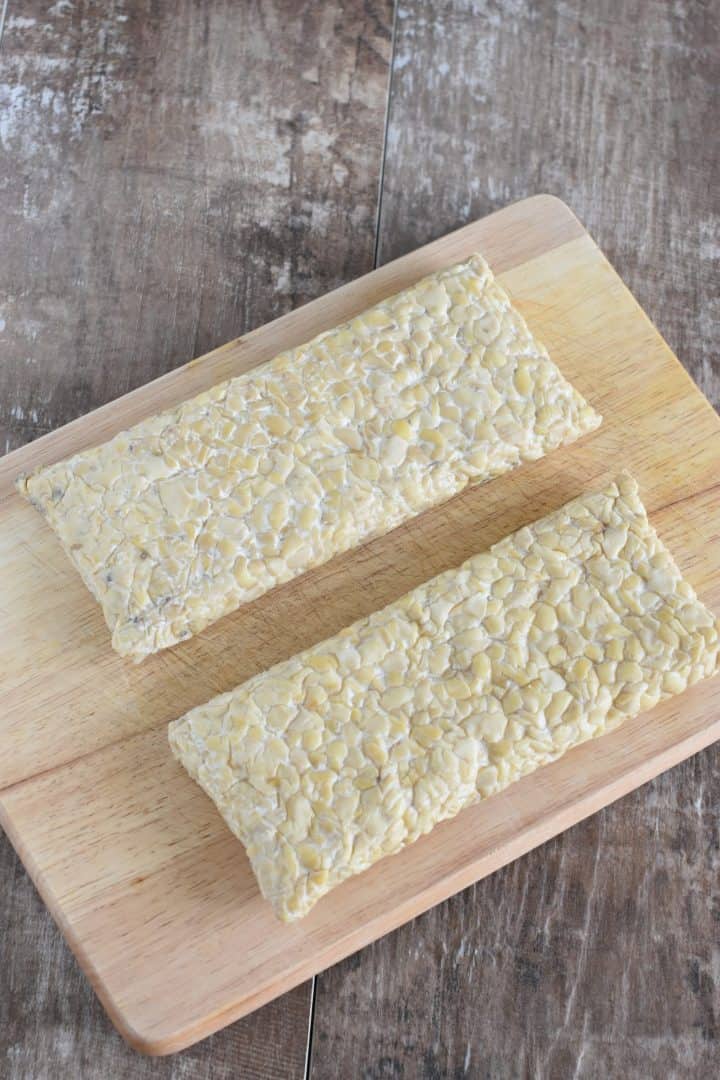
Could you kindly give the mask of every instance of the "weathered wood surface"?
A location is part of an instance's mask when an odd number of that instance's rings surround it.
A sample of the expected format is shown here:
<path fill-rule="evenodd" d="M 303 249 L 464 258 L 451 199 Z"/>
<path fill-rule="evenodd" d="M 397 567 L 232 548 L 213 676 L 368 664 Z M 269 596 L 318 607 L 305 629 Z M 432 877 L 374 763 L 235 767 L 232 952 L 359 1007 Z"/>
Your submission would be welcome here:
<path fill-rule="evenodd" d="M 720 365 L 718 355 L 720 244 L 720 21 L 715 0 L 457 0 L 400 0 L 397 15 L 379 237 L 379 256 L 383 263 L 462 224 L 531 194 L 545 191 L 560 196 L 572 207 L 714 405 L 720 408 Z"/>
<path fill-rule="evenodd" d="M 0 450 L 11 448 L 369 267 L 372 256 L 391 22 L 390 3 L 254 4 L 46 3 L 10 0 L 0 79 L 1 206 L 0 315 Z M 718 1072 L 718 754 L 710 750 L 320 978 L 314 1024 L 312 1076 L 715 1076 Z M 487 3 L 399 4 L 379 240 L 382 261 L 525 194 L 551 190 L 572 204 L 711 400 L 720 403 L 717 339 L 718 297 L 717 11 L 711 0 L 491 0 Z M 289 996 L 174 1060 L 149 1063 L 126 1050 L 109 1025 L 6 843 L 0 849 L 0 1072 L 15 1077 L 263 1076 L 302 1073 L 307 998 Z"/>
<path fill-rule="evenodd" d="M 720 752 L 714 747 L 318 978 L 311 1075 L 319 1080 L 339 1076 L 434 1078 L 462 1076 L 491 1078 L 716 1077 L 720 1072 L 720 830 Z M 398 8 L 381 216 L 380 255 L 384 262 L 467 220 L 541 189 L 560 195 L 574 208 L 715 406 L 720 405 L 718 341 L 720 250 L 720 156 L 718 152 L 718 10 L 709 0 L 567 0 L 431 3 L 401 1 Z"/>
<path fill-rule="evenodd" d="M 0 373 L 0 447 L 28 440 L 368 270 L 372 266 L 387 90 L 391 18 L 390 1 L 335 0 L 321 5 L 284 0 L 157 3 L 141 0 L 119 2 L 10 0 L 2 48 L 3 255 L 0 270 L 4 360 Z"/>
<path fill-rule="evenodd" d="M 389 1 L 334 0 L 321 6 L 280 0 L 251 5 L 228 2 L 159 4 L 134 0 L 108 4 L 10 0 L 0 54 L 0 348 L 0 451 L 10 449 L 371 268 L 374 252 L 378 189 L 383 144 L 392 15 Z M 144 1061 L 117 1037 L 3 836 L 0 846 L 0 1076 L 31 1080 L 64 1076 L 120 1080 L 125 1077 L 266 1077 L 303 1076 L 311 991 L 309 983 L 183 1055 L 160 1062 Z"/>

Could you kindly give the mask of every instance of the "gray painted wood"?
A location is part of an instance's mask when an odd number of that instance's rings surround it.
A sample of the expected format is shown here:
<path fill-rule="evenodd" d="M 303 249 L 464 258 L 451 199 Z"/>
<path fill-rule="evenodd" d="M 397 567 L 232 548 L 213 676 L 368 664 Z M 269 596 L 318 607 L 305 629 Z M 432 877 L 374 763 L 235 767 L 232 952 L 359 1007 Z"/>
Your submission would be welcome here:
<path fill-rule="evenodd" d="M 383 263 L 460 225 L 533 193 L 550 192 L 564 199 L 584 223 L 708 397 L 720 407 L 718 345 L 720 250 L 720 154 L 718 150 L 720 59 L 718 7 L 712 0 L 453 0 L 439 5 L 430 0 L 399 0 L 381 215 L 380 254 Z"/>
<path fill-rule="evenodd" d="M 369 268 L 373 257 L 392 19 L 390 1 L 177 3 L 10 0 L 0 94 L 0 245 L 0 450 L 9 449 Z M 720 860 L 718 752 L 711 749 L 318 978 L 311 1077 L 715 1077 L 719 1071 Z M 378 251 L 382 262 L 522 196 L 551 190 L 576 210 L 706 393 L 720 405 L 717 345 L 720 200 L 717 145 L 718 19 L 712 0 L 491 0 L 439 3 L 404 0 L 398 6 Z M 154 1063 L 130 1052 L 112 1030 L 9 846 L 0 844 L 0 1073 L 14 1077 L 277 1077 L 303 1074 L 310 991 L 306 986 L 182 1055 Z"/>
<path fill-rule="evenodd" d="M 2 49 L 2 256 L 0 274 L 3 363 L 0 369 L 0 449 L 10 449 L 368 270 L 372 266 L 387 92 L 391 13 L 389 0 L 332 0 L 322 5 L 283 0 L 156 3 L 151 0 L 10 1 Z"/>
<path fill-rule="evenodd" d="M 717 813 L 720 795 L 717 754 L 705 752 L 318 977 L 311 1077 L 422 1078 L 605 1078 L 717 1077 L 720 1054 L 718 1018 L 718 923 L 720 919 L 720 850 Z"/>

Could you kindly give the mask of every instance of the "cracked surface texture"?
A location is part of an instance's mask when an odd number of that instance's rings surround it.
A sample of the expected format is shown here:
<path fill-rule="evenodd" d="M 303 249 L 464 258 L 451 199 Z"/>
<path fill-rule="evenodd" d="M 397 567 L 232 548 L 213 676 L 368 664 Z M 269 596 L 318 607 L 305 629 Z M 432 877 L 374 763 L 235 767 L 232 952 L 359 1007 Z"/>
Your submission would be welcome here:
<path fill-rule="evenodd" d="M 477 800 L 494 794 L 518 778 L 714 672 L 718 664 L 718 623 L 687 583 L 649 523 L 634 480 L 625 473 L 603 491 L 585 495 L 418 588 L 391 605 L 175 721 L 168 732 L 173 752 L 216 804 L 229 827 L 243 841 L 262 892 L 285 922 L 302 916 L 332 887 L 399 849 Z"/>
<path fill-rule="evenodd" d="M 19 488 L 46 517 L 102 608 L 117 652 L 137 659 L 178 642 L 276 586 L 461 491 L 466 485 L 481 483 L 596 428 L 601 418 L 565 379 L 533 336 L 480 255 L 433 275 L 338 327 L 123 433 L 103 445 L 19 479 Z"/>

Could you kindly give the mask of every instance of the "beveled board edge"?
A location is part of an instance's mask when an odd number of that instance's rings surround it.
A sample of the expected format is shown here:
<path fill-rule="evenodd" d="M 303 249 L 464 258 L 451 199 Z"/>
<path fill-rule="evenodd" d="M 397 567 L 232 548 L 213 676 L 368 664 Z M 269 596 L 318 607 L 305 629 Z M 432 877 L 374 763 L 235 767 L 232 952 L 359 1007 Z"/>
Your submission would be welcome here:
<path fill-rule="evenodd" d="M 0 792 L 0 824 L 8 835 L 38 891 L 115 1027 L 128 1044 L 139 1052 L 151 1056 L 163 1056 L 181 1051 L 256 1010 L 337 962 L 349 956 L 556 836 L 720 739 L 720 717 L 712 723 L 677 741 L 668 735 L 668 742 L 646 758 L 640 766 L 633 762 L 615 771 L 611 779 L 590 784 L 581 797 L 569 795 L 548 814 L 534 824 L 516 832 L 511 841 L 502 843 L 476 860 L 444 876 L 403 904 L 365 924 L 336 943 L 333 948 L 333 959 L 307 960 L 288 970 L 282 979 L 274 978 L 257 991 L 193 1024 L 160 1035 L 153 1031 L 144 1031 L 129 1021 L 121 1005 L 113 998 L 63 914 L 62 909 L 7 813 Z M 685 693 L 702 693 L 703 683 Z M 542 769 L 549 776 L 557 762 Z M 569 751 L 569 757 L 584 747 Z M 602 738 L 611 739 L 616 732 Z"/>

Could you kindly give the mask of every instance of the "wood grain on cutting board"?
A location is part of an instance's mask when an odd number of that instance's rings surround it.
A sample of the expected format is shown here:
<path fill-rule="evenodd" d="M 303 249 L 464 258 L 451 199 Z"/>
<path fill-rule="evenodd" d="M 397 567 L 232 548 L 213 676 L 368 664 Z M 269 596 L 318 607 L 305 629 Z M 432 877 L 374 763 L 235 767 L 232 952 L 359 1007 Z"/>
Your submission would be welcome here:
<path fill-rule="evenodd" d="M 561 202 L 542 196 L 517 204 L 421 249 L 10 455 L 0 464 L 0 637 L 5 655 L 0 683 L 0 808 L 3 823 L 116 1023 L 134 1044 L 155 1053 L 177 1049 L 257 1006 L 557 832 L 718 737 L 720 680 L 710 681 L 589 745 L 442 826 L 410 848 L 339 888 L 297 926 L 281 927 L 260 898 L 244 854 L 205 797 L 168 755 L 166 721 L 398 596 L 419 583 L 627 467 L 636 475 L 653 522 L 705 603 L 720 611 L 720 453 L 720 422 L 584 230 Z M 112 653 L 101 614 L 42 520 L 11 491 L 16 474 L 102 440 L 123 427 L 309 337 L 432 271 L 476 251 L 482 251 L 562 370 L 606 418 L 598 432 L 570 448 L 463 495 L 262 598 L 191 641 L 135 667 Z"/>

